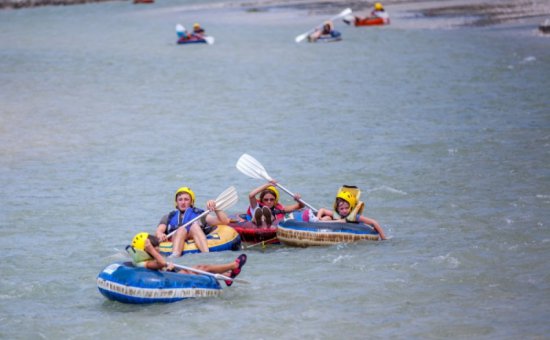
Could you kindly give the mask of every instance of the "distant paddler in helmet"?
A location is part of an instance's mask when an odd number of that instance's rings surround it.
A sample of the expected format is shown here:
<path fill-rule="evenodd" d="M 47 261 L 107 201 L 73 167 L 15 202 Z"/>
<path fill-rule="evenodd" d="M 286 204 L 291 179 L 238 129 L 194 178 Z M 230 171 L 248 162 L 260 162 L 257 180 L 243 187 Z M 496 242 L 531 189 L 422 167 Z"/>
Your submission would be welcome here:
<path fill-rule="evenodd" d="M 358 223 L 362 223 L 370 225 L 379 233 L 380 239 L 385 240 L 386 238 L 382 228 L 380 226 L 377 221 L 361 214 L 365 204 L 359 200 L 360 196 L 360 190 L 354 186 L 343 186 L 337 194 L 332 209 L 323 208 L 319 209 L 316 216 L 319 221 L 324 222 L 337 222 Z"/>
<path fill-rule="evenodd" d="M 381 18 L 386 19 L 389 21 L 389 17 L 383 6 L 380 2 L 376 2 L 372 11 L 371 12 L 371 17 Z"/>
<path fill-rule="evenodd" d="M 297 192 L 294 196 L 295 204 L 285 206 L 279 202 L 280 196 L 278 191 L 276 188 L 276 181 L 272 180 L 256 188 L 249 193 L 249 199 L 250 205 L 247 212 L 247 215 L 256 226 L 263 228 L 268 228 L 277 223 L 274 222 L 284 219 L 285 214 L 303 208 L 304 204 L 299 201 L 302 197 Z"/>
<path fill-rule="evenodd" d="M 376 2 L 373 7 L 369 15 L 362 17 L 351 15 L 351 14 L 343 18 L 343 20 L 346 24 L 350 24 L 354 23 L 357 26 L 373 25 L 376 24 L 378 25 L 383 24 L 389 24 L 390 22 L 389 15 L 386 11 L 383 6 L 380 2 Z M 378 23 L 371 22 L 368 24 L 364 23 L 370 21 L 374 19 L 378 19 Z"/>
<path fill-rule="evenodd" d="M 195 35 L 201 37 L 204 35 L 205 35 L 205 31 L 201 26 L 199 23 L 194 23 L 193 28 L 193 35 Z"/>
<path fill-rule="evenodd" d="M 318 39 L 322 37 L 329 38 L 339 37 L 341 35 L 340 32 L 336 31 L 334 28 L 334 23 L 329 20 L 324 22 L 322 27 L 318 28 L 312 33 L 308 36 L 308 41 L 310 42 L 314 42 L 318 40 Z"/>
<path fill-rule="evenodd" d="M 230 221 L 225 212 L 216 208 L 216 204 L 215 200 L 208 200 L 205 208 L 216 214 L 214 215 L 207 215 L 185 227 L 181 227 L 186 224 L 205 211 L 195 207 L 195 193 L 188 187 L 180 187 L 176 192 L 174 197 L 176 209 L 163 216 L 160 221 L 156 231 L 156 235 L 161 242 L 168 241 L 167 235 L 176 230 L 176 232 L 171 239 L 173 243 L 172 257 L 181 256 L 184 244 L 186 240 L 192 238 L 201 252 L 209 252 L 205 231 L 215 225 L 226 224 Z"/>

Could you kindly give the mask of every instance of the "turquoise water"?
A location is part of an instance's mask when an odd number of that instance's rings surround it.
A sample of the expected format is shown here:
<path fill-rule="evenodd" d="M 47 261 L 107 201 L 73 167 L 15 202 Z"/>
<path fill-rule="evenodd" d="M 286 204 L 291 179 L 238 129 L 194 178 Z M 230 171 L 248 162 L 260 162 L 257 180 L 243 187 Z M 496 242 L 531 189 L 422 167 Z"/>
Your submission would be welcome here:
<path fill-rule="evenodd" d="M 414 18 L 394 19 L 389 27 L 360 29 L 336 23 L 345 40 L 332 44 L 295 44 L 293 39 L 330 16 L 287 8 L 249 14 L 241 7 L 203 6 L 187 7 L 175 2 L 140 6 L 122 2 L 0 12 L 0 236 L 3 252 L 0 281 L 0 337 L 8 339 L 55 339 L 192 337 L 197 338 L 241 337 L 246 339 L 293 338 L 545 338 L 549 332 L 549 295 L 550 116 L 548 91 L 550 80 L 550 41 L 523 26 L 453 29 L 415 29 Z M 221 298 L 190 300 L 168 305 L 134 306 L 108 301 L 98 292 L 94 278 L 139 231 L 151 231 L 171 207 L 174 190 L 184 184 L 194 189 L 200 206 L 234 184 L 241 200 L 229 212 L 245 211 L 248 192 L 262 182 L 243 176 L 234 165 L 245 151 L 260 160 L 270 175 L 315 207 L 330 206 L 337 189 L 344 183 L 362 187 L 367 214 L 381 223 L 389 241 L 299 249 L 283 247 L 246 250 L 249 260 L 241 277 L 253 283 L 226 288 Z M 177 46 L 175 23 L 189 27 L 198 20 L 217 41 L 213 46 Z M 180 264 L 219 263 L 234 259 L 239 252 L 188 255 L 178 260 Z"/>

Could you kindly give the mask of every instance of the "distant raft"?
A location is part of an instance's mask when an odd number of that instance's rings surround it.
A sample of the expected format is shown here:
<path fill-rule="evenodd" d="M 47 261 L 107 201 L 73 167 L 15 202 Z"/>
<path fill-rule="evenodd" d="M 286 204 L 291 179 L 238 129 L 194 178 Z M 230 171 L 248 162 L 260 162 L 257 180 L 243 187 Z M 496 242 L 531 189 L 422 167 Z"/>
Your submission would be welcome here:
<path fill-rule="evenodd" d="M 346 16 L 343 20 L 346 24 L 352 24 L 357 27 L 358 26 L 375 26 L 388 25 L 390 24 L 390 20 L 388 16 L 382 17 L 366 17 L 362 18 L 351 15 L 350 16 Z"/>
<path fill-rule="evenodd" d="M 238 232 L 229 226 L 225 225 L 219 225 L 214 227 L 214 229 L 206 235 L 208 247 L 210 252 L 215 252 L 233 250 L 239 250 L 241 247 L 241 238 Z M 199 253 L 200 251 L 193 239 L 189 239 L 184 242 L 183 254 Z M 162 255 L 170 255 L 172 252 L 172 242 L 161 242 L 159 248 Z"/>
<path fill-rule="evenodd" d="M 308 37 L 308 42 L 334 42 L 341 41 L 342 39 L 341 33 L 337 31 L 332 31 L 331 34 L 328 34 L 322 35 L 318 38 L 316 39 L 312 39 Z"/>
<path fill-rule="evenodd" d="M 177 41 L 177 44 L 207 44 L 211 45 L 214 44 L 215 39 L 211 36 L 201 35 L 197 35 L 193 34 L 189 36 L 180 36 Z"/>
<path fill-rule="evenodd" d="M 219 283 L 214 277 L 205 275 L 181 274 L 173 272 L 159 271 L 138 267 L 134 267 L 130 261 L 123 263 L 113 263 L 104 268 L 99 274 L 97 278 L 97 285 L 100 293 L 108 299 L 124 303 L 135 304 L 164 303 L 169 303 L 191 298 L 212 297 L 221 295 L 222 289 Z"/>
<path fill-rule="evenodd" d="M 327 222 L 314 222 L 304 221 L 303 216 L 307 214 L 307 210 L 302 213 L 294 213 L 295 219 L 290 219 L 280 223 L 277 229 L 277 237 L 280 242 L 286 245 L 295 247 L 324 246 L 342 243 L 349 243 L 366 240 L 374 241 L 379 240 L 379 234 L 369 225 L 357 223 Z"/>

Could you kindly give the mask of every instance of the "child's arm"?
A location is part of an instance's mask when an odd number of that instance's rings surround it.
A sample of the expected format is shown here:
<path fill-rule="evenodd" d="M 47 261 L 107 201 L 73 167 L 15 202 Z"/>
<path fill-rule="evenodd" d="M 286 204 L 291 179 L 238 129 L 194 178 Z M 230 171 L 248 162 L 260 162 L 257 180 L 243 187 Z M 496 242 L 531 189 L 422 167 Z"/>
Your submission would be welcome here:
<path fill-rule="evenodd" d="M 317 213 L 317 217 L 320 221 L 323 217 L 330 217 L 331 220 L 333 218 L 333 214 L 332 211 L 325 208 L 320 208 Z"/>
<path fill-rule="evenodd" d="M 291 205 L 285 206 L 284 211 L 287 213 L 291 212 L 304 208 L 305 205 L 301 202 L 300 203 L 301 195 L 297 193 L 294 196 L 295 203 Z"/>
<path fill-rule="evenodd" d="M 206 223 L 210 225 L 216 225 L 223 224 L 225 225 L 231 222 L 227 215 L 223 210 L 216 209 L 216 202 L 213 200 L 211 200 L 207 202 L 207 209 L 211 211 L 215 211 L 216 217 L 209 215 L 206 216 Z"/>
<path fill-rule="evenodd" d="M 256 195 L 258 194 L 271 185 L 274 185 L 270 182 L 268 182 L 256 188 L 249 193 L 249 199 L 251 210 L 253 210 L 257 205 L 257 200 Z"/>
<path fill-rule="evenodd" d="M 155 259 L 151 261 L 147 261 L 146 266 L 149 269 L 154 269 L 159 270 L 167 266 L 167 263 L 163 257 L 156 249 L 151 243 L 147 238 L 145 246 L 145 251 L 151 255 L 151 256 Z"/>
<path fill-rule="evenodd" d="M 383 230 L 380 226 L 376 220 L 369 218 L 365 216 L 360 215 L 358 221 L 359 222 L 366 224 L 372 225 L 377 232 L 379 233 L 380 239 L 385 240 L 386 240 L 386 238 Z"/>

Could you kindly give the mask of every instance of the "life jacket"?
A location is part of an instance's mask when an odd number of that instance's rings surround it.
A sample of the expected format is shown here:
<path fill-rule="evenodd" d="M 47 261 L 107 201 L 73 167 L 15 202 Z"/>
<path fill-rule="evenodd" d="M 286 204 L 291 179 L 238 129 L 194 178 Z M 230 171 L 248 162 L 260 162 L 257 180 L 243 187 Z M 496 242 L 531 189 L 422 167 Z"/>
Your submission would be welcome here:
<path fill-rule="evenodd" d="M 271 210 L 272 213 L 276 220 L 277 219 L 284 219 L 286 213 L 284 207 L 281 203 L 277 203 Z M 250 206 L 249 205 L 247 212 L 247 218 L 248 220 L 252 220 L 252 210 Z M 258 201 L 257 203 L 259 208 L 266 206 Z"/>
<path fill-rule="evenodd" d="M 129 245 L 126 247 L 126 251 L 131 255 L 132 261 L 134 265 L 138 265 L 139 263 L 148 261 L 153 260 L 153 258 L 150 254 L 143 250 L 137 249 Z"/>
<path fill-rule="evenodd" d="M 205 211 L 196 207 L 187 208 L 183 214 L 183 218 L 180 216 L 182 215 L 181 211 L 177 210 L 170 212 L 168 216 L 168 223 L 166 233 L 168 234 L 177 229 L 181 226 L 187 223 L 195 218 Z"/>

